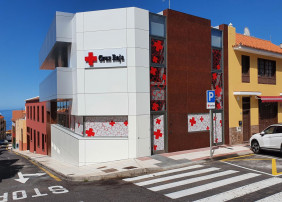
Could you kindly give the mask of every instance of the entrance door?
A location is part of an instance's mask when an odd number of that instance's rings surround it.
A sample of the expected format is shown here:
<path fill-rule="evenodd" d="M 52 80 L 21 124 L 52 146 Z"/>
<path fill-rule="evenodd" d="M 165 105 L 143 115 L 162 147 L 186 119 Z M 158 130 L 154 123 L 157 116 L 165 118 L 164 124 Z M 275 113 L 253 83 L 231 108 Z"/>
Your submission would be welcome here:
<path fill-rule="evenodd" d="M 163 114 L 157 115 L 157 114 L 151 116 L 151 125 L 154 126 L 150 128 L 152 128 L 152 154 L 156 154 L 165 152 L 165 115 Z"/>
<path fill-rule="evenodd" d="M 259 127 L 260 131 L 261 131 L 268 127 L 269 125 L 278 123 L 278 115 L 277 117 L 278 109 L 278 104 L 274 102 L 270 102 L 262 103 L 260 99 L 259 102 Z"/>
<path fill-rule="evenodd" d="M 243 110 L 243 141 L 249 141 L 251 133 L 250 128 L 250 123 L 251 125 L 250 120 L 250 97 L 243 97 L 242 101 L 243 103 L 242 102 L 243 108 L 242 106 Z"/>
<path fill-rule="evenodd" d="M 27 150 L 30 150 L 30 135 L 27 135 Z"/>

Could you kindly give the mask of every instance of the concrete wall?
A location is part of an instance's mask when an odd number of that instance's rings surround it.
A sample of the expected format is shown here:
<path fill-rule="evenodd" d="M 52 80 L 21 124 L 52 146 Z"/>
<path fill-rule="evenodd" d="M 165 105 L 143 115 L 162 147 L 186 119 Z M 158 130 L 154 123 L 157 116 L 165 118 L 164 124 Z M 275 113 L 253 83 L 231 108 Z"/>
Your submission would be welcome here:
<path fill-rule="evenodd" d="M 95 138 L 97 139 L 89 138 L 84 138 L 58 125 L 53 124 L 51 127 L 51 134 L 52 132 L 51 141 L 51 156 L 56 159 L 65 162 L 78 166 L 88 165 L 94 163 L 111 161 L 123 159 L 127 159 L 129 156 L 129 142 L 128 138 Z"/>
<path fill-rule="evenodd" d="M 27 150 L 27 141 L 26 124 L 26 120 L 24 119 L 20 119 L 16 120 L 16 141 L 19 145 L 19 150 Z M 22 136 L 21 133 L 21 132 L 23 132 Z"/>

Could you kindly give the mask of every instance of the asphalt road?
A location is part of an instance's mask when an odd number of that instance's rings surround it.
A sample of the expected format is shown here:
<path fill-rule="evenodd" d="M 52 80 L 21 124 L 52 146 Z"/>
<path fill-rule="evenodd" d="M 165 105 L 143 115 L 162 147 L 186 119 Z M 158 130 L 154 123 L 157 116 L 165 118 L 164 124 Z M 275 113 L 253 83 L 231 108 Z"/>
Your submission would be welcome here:
<path fill-rule="evenodd" d="M 261 155 L 231 156 L 203 163 L 196 164 L 183 168 L 148 175 L 138 176 L 138 178 L 132 178 L 111 180 L 95 182 L 72 182 L 64 180 L 49 171 L 42 169 L 28 160 L 9 151 L 2 149 L 0 152 L 0 201 L 78 201 L 147 201 L 193 201 L 198 200 L 213 201 L 222 201 L 226 199 L 236 201 L 254 201 L 268 197 L 266 201 L 282 201 L 281 186 L 282 188 L 282 160 L 280 154 L 276 153 L 265 153 Z M 273 164 L 275 161 L 275 168 Z"/>

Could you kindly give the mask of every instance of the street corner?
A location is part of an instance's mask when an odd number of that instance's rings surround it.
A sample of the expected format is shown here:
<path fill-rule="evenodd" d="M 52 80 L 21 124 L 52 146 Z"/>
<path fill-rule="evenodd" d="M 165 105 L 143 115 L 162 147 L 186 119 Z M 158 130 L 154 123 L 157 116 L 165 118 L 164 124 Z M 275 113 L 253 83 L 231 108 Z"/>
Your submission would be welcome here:
<path fill-rule="evenodd" d="M 219 161 L 227 164 L 237 167 L 243 168 L 249 170 L 250 170 L 268 175 L 275 176 L 282 176 L 282 158 L 279 158 L 274 155 L 272 156 L 267 155 L 263 154 L 248 154 L 244 155 L 241 155 L 233 157 L 223 158 Z"/>

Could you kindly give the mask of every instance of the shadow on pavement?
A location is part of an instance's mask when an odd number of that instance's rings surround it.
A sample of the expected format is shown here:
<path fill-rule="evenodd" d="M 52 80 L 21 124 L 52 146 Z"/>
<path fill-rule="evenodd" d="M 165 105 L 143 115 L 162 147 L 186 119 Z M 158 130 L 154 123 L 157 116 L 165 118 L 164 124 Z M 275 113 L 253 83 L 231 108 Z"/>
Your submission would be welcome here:
<path fill-rule="evenodd" d="M 24 167 L 21 165 L 13 165 L 14 163 L 18 161 L 18 159 L 12 159 L 10 160 L 0 160 L 0 183 L 1 183 L 3 179 L 8 179 L 13 177 Z M 4 153 L 2 152 L 4 151 L 0 151 L 0 154 Z"/>

